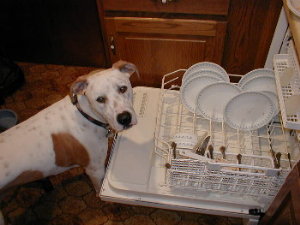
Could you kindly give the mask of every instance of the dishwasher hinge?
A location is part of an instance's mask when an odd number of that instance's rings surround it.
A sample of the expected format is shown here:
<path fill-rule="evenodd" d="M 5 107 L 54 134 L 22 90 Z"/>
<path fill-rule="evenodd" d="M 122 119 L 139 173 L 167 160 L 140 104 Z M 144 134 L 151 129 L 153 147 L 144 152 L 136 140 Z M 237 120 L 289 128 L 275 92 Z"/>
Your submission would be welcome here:
<path fill-rule="evenodd" d="M 249 209 L 249 214 L 251 215 L 260 216 L 260 218 L 264 216 L 266 214 L 263 212 L 261 211 L 263 210 L 256 208 L 252 209 Z"/>

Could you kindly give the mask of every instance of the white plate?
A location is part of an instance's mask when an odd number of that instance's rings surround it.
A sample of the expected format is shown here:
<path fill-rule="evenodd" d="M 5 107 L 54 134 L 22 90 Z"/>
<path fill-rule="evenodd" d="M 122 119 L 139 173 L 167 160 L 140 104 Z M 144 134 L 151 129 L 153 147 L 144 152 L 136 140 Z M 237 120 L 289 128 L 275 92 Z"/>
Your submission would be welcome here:
<path fill-rule="evenodd" d="M 287 5 L 290 10 L 297 16 L 300 17 L 300 4 L 299 0 L 287 0 Z"/>
<path fill-rule="evenodd" d="M 274 114 L 275 117 L 278 113 L 279 111 L 279 104 L 277 96 L 275 93 L 268 91 L 262 91 L 262 93 L 266 94 L 272 101 L 275 107 Z"/>
<path fill-rule="evenodd" d="M 225 81 L 229 82 L 229 78 L 227 81 L 223 75 L 217 72 L 209 70 L 201 70 L 196 72 L 195 72 L 189 75 L 187 79 L 184 80 L 184 83 L 188 82 L 191 79 L 195 77 L 202 76 L 207 76 L 216 78 L 221 81 Z"/>
<path fill-rule="evenodd" d="M 255 77 L 262 76 L 272 76 L 274 77 L 275 75 L 273 70 L 264 68 L 259 68 L 261 69 L 256 69 L 249 72 L 243 76 L 242 77 L 238 83 L 238 87 L 239 85 L 240 87 L 245 83 L 251 79 Z"/>
<path fill-rule="evenodd" d="M 240 86 L 243 91 L 270 91 L 276 94 L 277 94 L 276 89 L 276 85 L 275 78 L 272 76 L 260 76 L 252 78 L 251 79 L 247 81 L 242 85 Z"/>
<path fill-rule="evenodd" d="M 194 73 L 203 70 L 208 70 L 219 73 L 223 78 L 224 81 L 228 81 L 229 83 L 229 77 L 226 71 L 219 65 L 215 63 L 209 62 L 201 62 L 193 65 L 189 68 L 187 70 L 184 74 L 182 79 L 182 83 L 184 83 L 188 78 L 189 80 L 189 76 Z"/>
<path fill-rule="evenodd" d="M 270 122 L 274 115 L 275 106 L 270 98 L 266 95 L 260 92 L 243 92 L 230 100 L 227 104 L 224 110 L 224 119 L 227 124 L 232 128 L 242 130 L 246 130 L 246 131 L 259 129 Z"/>
<path fill-rule="evenodd" d="M 202 89 L 197 98 L 197 108 L 196 113 L 208 119 L 210 119 L 219 122 L 223 121 L 223 114 L 224 108 L 229 100 L 240 93 L 241 92 L 240 88 L 233 84 L 225 82 L 217 82 L 219 83 L 212 84 Z"/>
<path fill-rule="evenodd" d="M 196 104 L 197 97 L 200 91 L 205 87 L 211 84 L 215 83 L 219 81 L 219 78 L 208 76 L 200 76 L 190 79 L 181 86 L 180 91 L 181 100 L 183 105 L 190 111 L 194 113 L 195 112 Z"/>

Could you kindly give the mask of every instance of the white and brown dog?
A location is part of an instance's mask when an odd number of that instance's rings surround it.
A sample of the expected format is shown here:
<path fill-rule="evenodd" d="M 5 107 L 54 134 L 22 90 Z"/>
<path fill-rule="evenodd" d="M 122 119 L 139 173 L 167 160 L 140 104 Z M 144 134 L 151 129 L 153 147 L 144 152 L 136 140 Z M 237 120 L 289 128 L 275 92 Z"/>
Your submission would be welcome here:
<path fill-rule="evenodd" d="M 114 64 L 112 68 L 106 70 L 90 72 L 90 74 L 79 77 L 71 87 L 71 97 L 67 96 L 61 100 L 40 112 L 34 116 L 12 128 L 0 134 L 0 190 L 13 186 L 36 180 L 45 177 L 63 172 L 75 166 L 80 166 L 84 167 L 87 174 L 95 187 L 96 191 L 100 190 L 101 182 L 105 172 L 105 162 L 108 146 L 107 133 L 112 129 L 118 132 L 128 128 L 137 123 L 137 119 L 132 105 L 133 97 L 133 93 L 129 78 L 137 69 L 133 64 L 121 61 Z"/>

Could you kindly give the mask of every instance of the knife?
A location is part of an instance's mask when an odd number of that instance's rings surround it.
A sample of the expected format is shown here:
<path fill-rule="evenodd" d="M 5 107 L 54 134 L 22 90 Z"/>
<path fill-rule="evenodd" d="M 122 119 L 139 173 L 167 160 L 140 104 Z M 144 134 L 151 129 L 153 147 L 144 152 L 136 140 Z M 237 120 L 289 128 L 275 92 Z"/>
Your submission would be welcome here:
<path fill-rule="evenodd" d="M 287 153 L 287 155 L 289 162 L 290 169 L 292 169 L 291 157 L 290 153 Z"/>
<path fill-rule="evenodd" d="M 176 158 L 176 150 L 177 144 L 174 142 L 172 142 L 171 145 L 173 153 L 173 156 L 175 160 Z"/>
<path fill-rule="evenodd" d="M 226 159 L 225 150 L 226 152 L 226 147 L 225 146 L 221 146 L 220 149 L 222 156 L 223 159 Z"/>
<path fill-rule="evenodd" d="M 280 153 L 282 152 L 277 152 L 275 156 L 277 160 L 277 168 L 280 168 L 281 166 L 280 159 L 282 154 Z"/>
<path fill-rule="evenodd" d="M 196 152 L 198 155 L 202 155 L 203 156 L 204 154 L 210 139 L 210 136 L 207 136 L 202 143 L 197 149 L 196 147 Z"/>
<path fill-rule="evenodd" d="M 243 155 L 239 154 L 235 157 L 237 157 L 238 163 L 239 164 L 241 164 L 242 156 Z M 241 168 L 239 168 L 239 171 L 241 171 Z"/>
<path fill-rule="evenodd" d="M 208 148 L 210 154 L 210 158 L 213 159 L 214 159 L 213 154 L 214 149 L 212 145 L 209 145 Z"/>
<path fill-rule="evenodd" d="M 274 168 L 278 168 L 278 166 L 276 165 L 278 165 L 274 150 L 271 148 L 270 150 L 271 154 L 274 164 Z"/>
<path fill-rule="evenodd" d="M 203 136 L 204 137 L 208 136 L 207 135 L 207 132 L 205 132 L 205 134 L 201 136 L 201 138 L 198 138 L 198 140 L 196 144 L 193 148 L 194 151 L 196 151 L 196 149 L 200 147 L 204 140 Z"/>

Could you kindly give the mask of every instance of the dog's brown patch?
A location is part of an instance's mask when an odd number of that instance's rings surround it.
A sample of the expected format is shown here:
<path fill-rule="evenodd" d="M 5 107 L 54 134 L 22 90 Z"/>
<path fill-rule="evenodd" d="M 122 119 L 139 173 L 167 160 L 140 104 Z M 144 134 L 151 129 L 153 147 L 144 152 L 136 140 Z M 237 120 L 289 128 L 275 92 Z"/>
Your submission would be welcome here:
<path fill-rule="evenodd" d="M 85 148 L 77 139 L 70 134 L 68 133 L 55 133 L 57 134 L 52 134 L 53 147 L 55 152 L 56 161 L 56 165 L 64 167 L 68 167 L 74 165 L 79 165 L 84 167 L 85 166 L 89 164 L 89 156 L 86 149 Z"/>
<path fill-rule="evenodd" d="M 3 189 L 4 189 L 15 186 L 23 184 L 37 180 L 44 178 L 44 176 L 42 172 L 38 171 L 28 170 L 30 171 L 25 171 L 20 174 L 13 180 L 6 185 Z"/>

